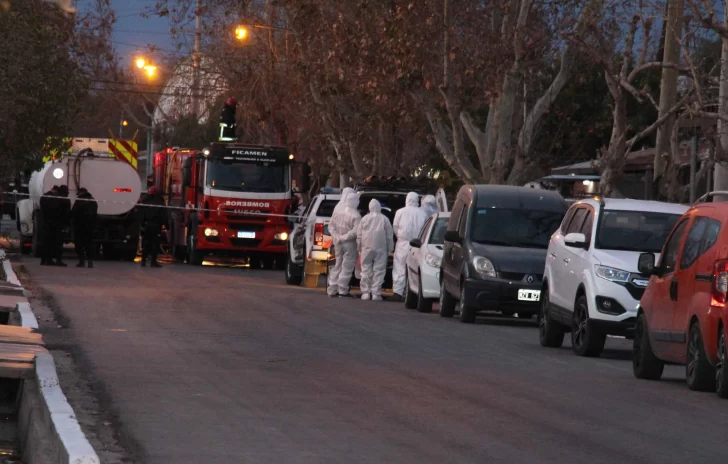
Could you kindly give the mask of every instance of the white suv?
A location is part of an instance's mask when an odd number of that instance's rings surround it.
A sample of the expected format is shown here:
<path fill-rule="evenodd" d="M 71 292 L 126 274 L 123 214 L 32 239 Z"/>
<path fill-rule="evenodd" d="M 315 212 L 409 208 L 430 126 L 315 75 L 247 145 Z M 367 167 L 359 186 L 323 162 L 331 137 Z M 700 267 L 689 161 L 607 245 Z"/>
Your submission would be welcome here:
<path fill-rule="evenodd" d="M 650 277 L 640 275 L 637 268 L 639 254 L 646 252 L 659 253 L 674 224 L 689 207 L 681 205 L 650 201 L 594 198 L 580 201 L 570 207 L 560 227 L 551 237 L 547 254 L 539 320 L 539 340 L 543 347 L 561 347 L 565 332 L 571 332 L 572 349 L 579 356 L 599 356 L 603 350 L 607 335 L 632 337 L 638 305 Z"/>

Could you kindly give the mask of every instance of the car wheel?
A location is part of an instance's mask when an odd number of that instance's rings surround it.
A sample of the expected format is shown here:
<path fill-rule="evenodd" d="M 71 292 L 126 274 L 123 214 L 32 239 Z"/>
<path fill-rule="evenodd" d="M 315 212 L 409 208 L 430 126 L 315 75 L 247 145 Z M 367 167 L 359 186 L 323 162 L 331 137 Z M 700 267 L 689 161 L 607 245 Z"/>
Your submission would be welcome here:
<path fill-rule="evenodd" d="M 538 318 L 539 332 L 539 339 L 541 346 L 545 347 L 558 348 L 562 346 L 565 333 L 564 327 L 559 323 L 553 320 L 550 315 L 550 305 L 548 293 L 548 289 L 545 289 L 543 293 L 541 308 Z"/>
<path fill-rule="evenodd" d="M 417 310 L 421 313 L 428 313 L 432 312 L 433 301 L 430 299 L 424 298 L 422 290 L 422 280 L 419 276 L 419 283 L 417 295 Z"/>
<path fill-rule="evenodd" d="M 196 250 L 196 240 L 193 235 L 189 235 L 188 240 L 187 253 L 188 251 L 187 261 L 189 265 L 197 266 L 201 266 L 204 260 L 204 255 Z"/>
<path fill-rule="evenodd" d="M 300 285 L 302 281 L 302 274 L 301 270 L 299 266 L 292 262 L 290 255 L 291 254 L 287 254 L 286 257 L 285 276 L 285 280 L 288 285 Z"/>
<path fill-rule="evenodd" d="M 708 360 L 705 352 L 699 323 L 695 323 L 690 329 L 687 349 L 686 366 L 686 381 L 689 389 L 696 391 L 712 391 L 715 387 L 715 370 Z"/>
<path fill-rule="evenodd" d="M 411 290 L 410 283 L 410 272 L 408 268 L 405 273 L 405 299 L 404 304 L 406 309 L 415 309 L 417 306 L 417 295 Z"/>
<path fill-rule="evenodd" d="M 460 298 L 459 305 L 460 321 L 464 323 L 473 323 L 476 318 L 476 310 L 474 307 L 467 305 L 465 294 L 465 287 L 461 284 Z"/>
<path fill-rule="evenodd" d="M 726 348 L 726 342 L 725 329 L 721 326 L 718 343 L 718 361 L 716 365 L 716 391 L 719 397 L 724 398 L 728 398 L 728 359 Z"/>
<path fill-rule="evenodd" d="M 452 297 L 447 291 L 445 287 L 444 279 L 441 279 L 440 291 L 440 295 L 439 306 L 440 304 L 439 313 L 440 317 L 446 318 L 450 318 L 454 316 L 456 302 Z"/>
<path fill-rule="evenodd" d="M 577 301 L 572 321 L 572 330 L 571 334 L 572 348 L 575 354 L 584 357 L 599 357 L 604 347 L 606 340 L 606 334 L 596 331 L 589 317 L 586 296 L 581 296 Z"/>
<path fill-rule="evenodd" d="M 640 314 L 635 325 L 635 334 L 633 344 L 632 358 L 633 372 L 634 376 L 639 379 L 654 380 L 658 380 L 661 378 L 665 364 L 655 356 L 650 344 L 649 334 L 644 314 Z"/>

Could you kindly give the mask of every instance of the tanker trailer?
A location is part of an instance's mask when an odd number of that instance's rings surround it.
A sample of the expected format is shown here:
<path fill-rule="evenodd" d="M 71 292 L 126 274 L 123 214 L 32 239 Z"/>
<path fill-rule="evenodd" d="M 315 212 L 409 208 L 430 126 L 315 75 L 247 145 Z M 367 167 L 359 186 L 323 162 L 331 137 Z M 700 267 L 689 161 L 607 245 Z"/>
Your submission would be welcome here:
<path fill-rule="evenodd" d="M 139 233 L 139 223 L 136 208 L 141 192 L 141 183 L 138 173 L 131 165 L 108 154 L 82 153 L 65 155 L 62 159 L 47 162 L 42 169 L 32 174 L 29 184 L 29 193 L 32 204 L 32 248 L 34 256 L 39 257 L 43 246 L 42 235 L 43 218 L 40 209 L 40 197 L 54 186 L 68 185 L 69 197 L 73 205 L 79 188 L 86 188 L 98 202 L 98 219 L 94 234 L 97 257 L 132 261 L 136 258 Z M 73 241 L 72 230 L 65 238 L 65 244 Z"/>

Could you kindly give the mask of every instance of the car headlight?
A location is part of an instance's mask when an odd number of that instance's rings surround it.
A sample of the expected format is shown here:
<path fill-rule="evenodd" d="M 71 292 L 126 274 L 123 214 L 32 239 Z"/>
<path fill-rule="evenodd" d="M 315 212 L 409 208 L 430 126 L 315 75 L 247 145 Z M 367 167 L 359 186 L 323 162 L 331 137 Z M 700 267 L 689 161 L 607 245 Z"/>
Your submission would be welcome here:
<path fill-rule="evenodd" d="M 425 260 L 426 264 L 434 268 L 440 268 L 441 264 L 441 258 L 440 258 L 436 256 L 431 253 L 427 253 L 425 257 Z"/>
<path fill-rule="evenodd" d="M 629 282 L 630 273 L 626 271 L 608 267 L 599 265 L 595 265 L 595 271 L 596 275 L 606 280 L 617 282 Z"/>
<path fill-rule="evenodd" d="M 474 257 L 472 262 L 475 269 L 481 276 L 490 277 L 497 277 L 497 273 L 493 264 L 489 259 L 483 257 L 478 256 Z"/>
<path fill-rule="evenodd" d="M 208 237 L 213 236 L 218 236 L 218 232 L 216 229 L 206 228 L 204 231 L 204 235 Z"/>
<path fill-rule="evenodd" d="M 289 235 L 287 232 L 279 232 L 274 235 L 274 239 L 284 241 L 288 239 Z"/>

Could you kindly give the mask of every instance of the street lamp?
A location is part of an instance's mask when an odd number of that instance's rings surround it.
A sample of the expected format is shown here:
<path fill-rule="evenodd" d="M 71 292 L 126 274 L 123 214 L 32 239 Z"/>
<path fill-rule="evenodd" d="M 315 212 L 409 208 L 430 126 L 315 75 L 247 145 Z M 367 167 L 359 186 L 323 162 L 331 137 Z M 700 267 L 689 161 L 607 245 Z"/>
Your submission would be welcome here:
<path fill-rule="evenodd" d="M 246 39 L 248 35 L 248 28 L 244 26 L 237 26 L 235 30 L 235 38 L 240 41 L 246 40 Z"/>
<path fill-rule="evenodd" d="M 153 78 L 155 76 L 157 67 L 153 65 L 146 65 L 145 67 L 144 65 L 144 70 L 149 78 Z"/>
<path fill-rule="evenodd" d="M 137 67 L 137 68 L 142 69 L 147 65 L 145 58 L 141 57 L 138 57 L 135 62 Z"/>

